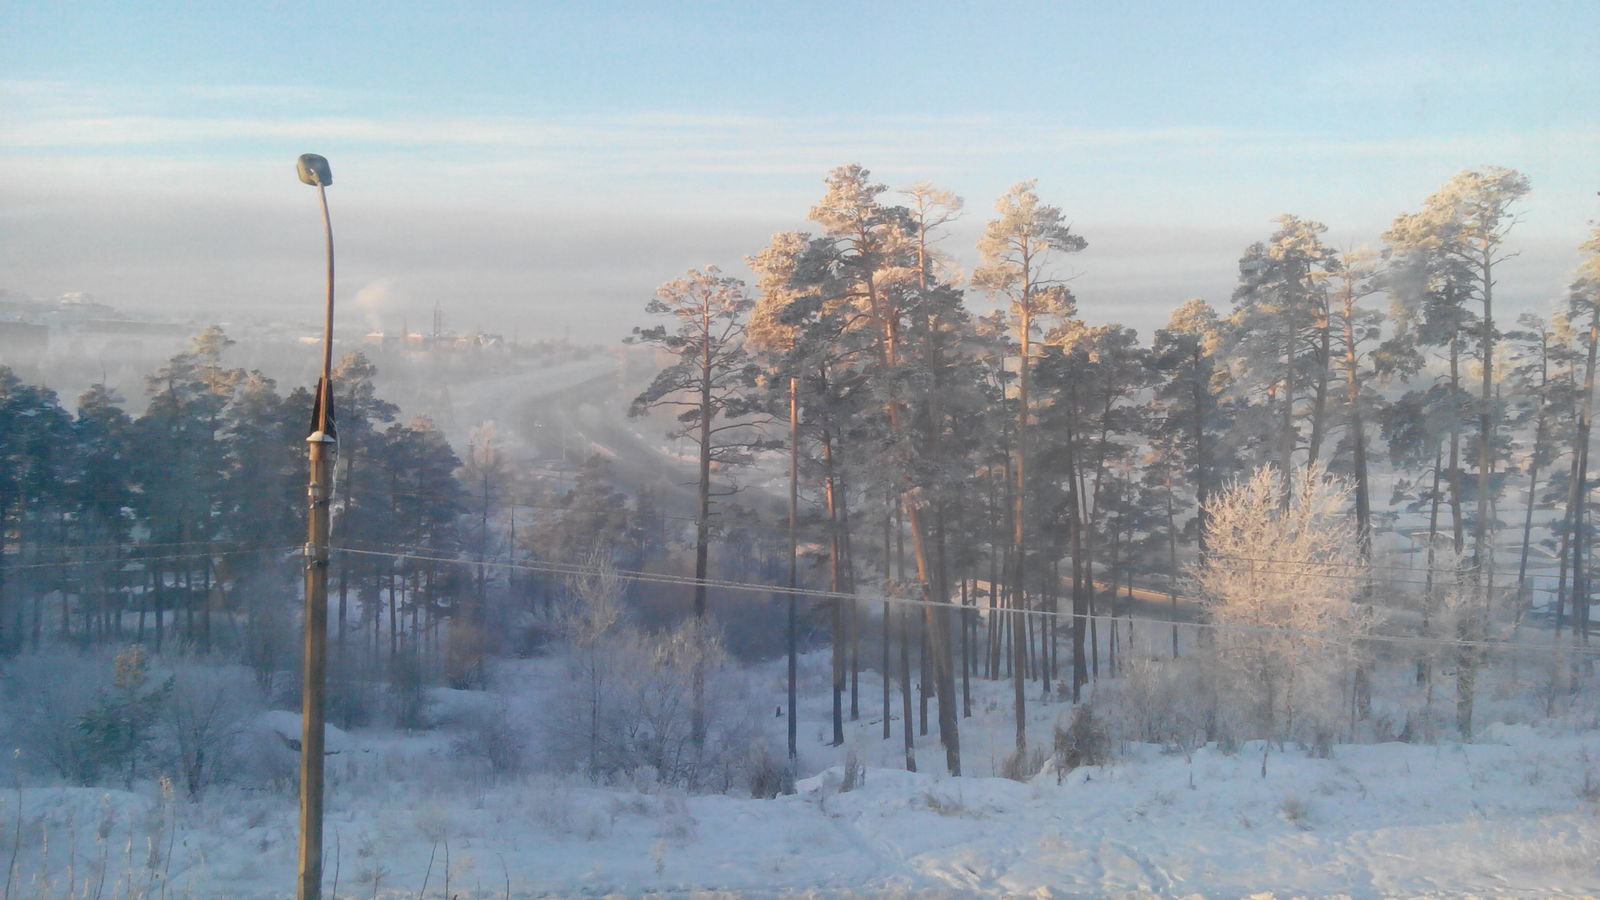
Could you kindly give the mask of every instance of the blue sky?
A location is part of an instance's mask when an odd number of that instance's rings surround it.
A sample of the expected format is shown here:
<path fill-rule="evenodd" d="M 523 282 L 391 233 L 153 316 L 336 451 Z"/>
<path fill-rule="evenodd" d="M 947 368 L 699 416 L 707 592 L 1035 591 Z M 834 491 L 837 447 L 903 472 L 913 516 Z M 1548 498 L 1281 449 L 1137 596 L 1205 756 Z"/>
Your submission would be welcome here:
<path fill-rule="evenodd" d="M 1534 183 L 1516 239 L 1524 254 L 1506 273 L 1503 296 L 1534 310 L 1555 299 L 1600 197 L 1600 3 L 1307 4 L 497 3 L 150 4 L 11 1 L 0 13 L 0 288 L 45 297 L 80 289 L 126 307 L 232 308 L 292 315 L 318 296 L 314 202 L 289 173 L 300 151 L 329 156 L 345 315 L 393 326 L 401 314 L 422 322 L 437 300 L 455 325 L 605 339 L 628 331 L 656 283 L 708 262 L 733 271 L 775 231 L 801 227 L 830 167 L 860 161 L 893 187 L 927 179 L 965 196 L 968 211 L 945 245 L 963 263 L 996 195 L 1023 177 L 1066 211 L 1091 246 L 1070 263 L 1085 318 L 1128 321 L 1147 333 L 1181 300 L 1198 295 L 1226 308 L 1240 252 L 1285 211 L 1327 222 L 1335 244 L 1373 243 L 1386 225 L 1464 167 L 1495 164 L 1521 168 Z"/>

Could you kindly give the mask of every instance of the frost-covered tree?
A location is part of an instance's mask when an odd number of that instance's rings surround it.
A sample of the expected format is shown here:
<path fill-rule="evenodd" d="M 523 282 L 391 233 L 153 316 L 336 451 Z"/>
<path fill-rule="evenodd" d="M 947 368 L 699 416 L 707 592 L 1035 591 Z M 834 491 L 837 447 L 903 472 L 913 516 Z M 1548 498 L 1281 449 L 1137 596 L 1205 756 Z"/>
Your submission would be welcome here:
<path fill-rule="evenodd" d="M 1313 733 L 1335 717 L 1340 677 L 1361 651 L 1356 638 L 1370 629 L 1372 609 L 1356 602 L 1366 565 L 1360 552 L 1356 525 L 1348 513 L 1350 486 L 1311 466 L 1286 490 L 1284 475 L 1273 466 L 1261 466 L 1254 474 L 1219 493 L 1210 504 L 1210 549 L 1194 570 L 1210 622 L 1217 626 L 1210 651 L 1233 678 L 1234 695 L 1246 699 L 1262 736 L 1286 740 L 1309 726 Z"/>
<path fill-rule="evenodd" d="M 828 190 L 809 216 L 824 232 L 812 248 L 824 305 L 848 308 L 870 333 L 870 361 L 862 372 L 874 406 L 879 441 L 867 475 L 883 489 L 887 516 L 896 506 L 909 538 L 918 596 L 926 603 L 934 602 L 933 510 L 926 508 L 924 492 L 930 488 L 927 431 L 918 428 L 919 408 L 912 404 L 932 380 L 924 347 L 913 346 L 918 319 L 930 314 L 931 307 L 951 300 L 950 290 L 925 290 L 927 254 L 917 252 L 921 230 L 908 209 L 883 204 L 877 198 L 888 189 L 858 164 L 833 169 L 827 180 Z M 960 773 L 960 752 L 952 673 L 946 668 L 936 679 L 941 740 L 951 774 Z M 930 652 L 935 660 L 947 658 L 944 632 L 932 623 L 943 618 L 928 613 Z M 914 769 L 915 761 L 908 735 L 907 766 Z M 902 691 L 903 706 L 909 710 L 908 693 Z M 901 670 L 906 670 L 906 653 L 901 653 Z"/>
<path fill-rule="evenodd" d="M 1512 347 L 1510 422 L 1513 428 L 1531 429 L 1531 442 L 1527 445 L 1524 459 L 1528 480 L 1520 546 L 1517 582 L 1520 599 L 1519 608 L 1525 607 L 1529 599 L 1528 568 L 1530 551 L 1534 542 L 1534 512 L 1539 503 L 1540 476 L 1554 465 L 1558 457 L 1570 443 L 1575 397 L 1577 360 L 1573 345 L 1571 328 L 1563 315 L 1552 322 L 1533 314 L 1524 314 L 1518 318 L 1518 330 L 1505 333 L 1505 338 Z"/>
<path fill-rule="evenodd" d="M 72 439 L 72 419 L 51 389 L 24 383 L 6 367 L 0 365 L 0 652 L 16 652 L 27 640 L 37 651 L 45 628 L 45 594 L 59 586 L 61 570 L 50 564 L 60 561 L 49 548 L 63 545 L 62 522 L 69 483 L 73 480 L 75 464 Z M 12 547 L 28 566 L 18 577 L 8 575 Z M 27 604 L 18 588 L 27 588 L 34 602 Z M 14 594 L 9 612 L 3 608 L 6 595 Z"/>
<path fill-rule="evenodd" d="M 339 543 L 349 546 L 380 543 L 393 526 L 379 457 L 383 454 L 384 428 L 395 420 L 399 407 L 378 397 L 375 384 L 378 368 L 361 352 L 345 354 L 333 374 L 339 443 L 336 464 L 338 468 L 333 513 L 333 533 L 340 536 Z M 338 648 L 344 649 L 349 619 L 350 588 L 355 584 L 359 593 L 361 582 L 371 578 L 373 592 L 380 568 L 373 557 L 354 556 L 343 550 L 337 551 L 338 573 Z M 305 429 L 302 422 L 293 422 L 290 426 Z"/>
<path fill-rule="evenodd" d="M 1181 460 L 1183 481 L 1193 498 L 1195 517 L 1185 529 L 1200 551 L 1206 550 L 1206 510 L 1211 496 L 1228 473 L 1236 470 L 1240 448 L 1231 440 L 1237 404 L 1231 398 L 1231 372 L 1224 355 L 1229 339 L 1228 322 L 1203 300 L 1191 299 L 1173 311 L 1165 328 L 1156 330 L 1150 360 L 1161 379 L 1154 389 L 1153 406 L 1148 422 L 1153 449 L 1175 461 Z"/>
<path fill-rule="evenodd" d="M 1098 651 L 1086 653 L 1084 639 L 1086 632 L 1092 647 L 1098 644 L 1095 558 L 1117 542 L 1107 531 L 1105 492 L 1111 469 L 1129 460 L 1140 441 L 1143 414 L 1136 400 L 1150 383 L 1153 372 L 1148 353 L 1138 345 L 1136 332 L 1120 325 L 1090 326 L 1072 318 L 1048 333 L 1048 350 L 1037 362 L 1038 385 L 1044 400 L 1038 415 L 1040 431 L 1051 439 L 1040 448 L 1037 468 L 1062 496 L 1061 512 L 1072 556 L 1073 608 L 1073 689 L 1076 697 L 1090 675 L 1099 676 Z M 1029 489 L 1044 493 L 1037 481 Z"/>

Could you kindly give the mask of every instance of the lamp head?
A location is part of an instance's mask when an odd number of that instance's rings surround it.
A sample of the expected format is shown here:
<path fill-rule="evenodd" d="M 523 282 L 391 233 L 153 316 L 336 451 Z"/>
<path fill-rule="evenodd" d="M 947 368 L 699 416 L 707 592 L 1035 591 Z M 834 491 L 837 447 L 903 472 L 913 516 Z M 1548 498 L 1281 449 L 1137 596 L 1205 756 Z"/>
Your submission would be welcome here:
<path fill-rule="evenodd" d="M 331 170 L 328 162 L 323 156 L 315 154 L 302 154 L 297 161 L 297 171 L 299 179 L 306 184 L 316 186 L 328 186 L 332 184 Z"/>

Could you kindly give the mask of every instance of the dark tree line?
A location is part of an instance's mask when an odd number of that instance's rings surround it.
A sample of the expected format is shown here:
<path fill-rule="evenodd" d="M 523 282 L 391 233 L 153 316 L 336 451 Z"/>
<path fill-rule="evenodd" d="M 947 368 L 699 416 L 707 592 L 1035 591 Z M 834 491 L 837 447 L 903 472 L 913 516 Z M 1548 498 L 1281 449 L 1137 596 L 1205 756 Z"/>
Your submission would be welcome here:
<path fill-rule="evenodd" d="M 270 377 L 226 365 L 231 339 L 212 326 L 147 379 L 144 412 L 130 416 L 121 397 L 103 385 L 93 385 L 69 411 L 52 390 L 24 383 L 0 366 L 0 651 L 35 649 L 47 638 L 80 643 L 141 641 L 158 650 L 170 642 L 202 651 L 251 644 L 251 629 L 262 621 L 292 617 L 299 595 L 283 587 L 298 571 L 306 476 L 302 440 L 313 402 L 304 387 L 282 394 Z M 396 423 L 396 406 L 375 396 L 371 363 L 352 353 L 338 366 L 336 407 L 341 438 L 335 528 L 342 545 L 455 557 L 461 551 L 466 494 L 455 474 L 461 464 L 440 433 L 425 419 Z M 341 643 L 361 634 L 393 653 L 403 633 L 426 634 L 427 626 L 459 609 L 456 574 L 425 562 L 343 554 L 336 561 L 337 615 L 332 618 Z"/>

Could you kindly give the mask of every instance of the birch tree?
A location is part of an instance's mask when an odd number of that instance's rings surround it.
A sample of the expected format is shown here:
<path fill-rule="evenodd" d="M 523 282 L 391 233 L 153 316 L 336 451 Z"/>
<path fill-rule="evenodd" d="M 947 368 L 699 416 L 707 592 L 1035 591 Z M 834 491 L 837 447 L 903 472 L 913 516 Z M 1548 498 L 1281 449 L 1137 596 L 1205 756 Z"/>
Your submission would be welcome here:
<path fill-rule="evenodd" d="M 1250 701 L 1261 736 L 1283 740 L 1305 725 L 1325 728 L 1342 671 L 1359 657 L 1360 649 L 1353 637 L 1366 633 L 1371 623 L 1371 609 L 1356 602 L 1364 567 L 1354 523 L 1346 511 L 1351 498 L 1349 485 L 1310 466 L 1292 486 L 1277 468 L 1264 466 L 1219 494 L 1210 507 L 1210 550 L 1194 570 L 1209 620 L 1218 625 L 1212 651 L 1234 679 L 1233 690 Z"/>

